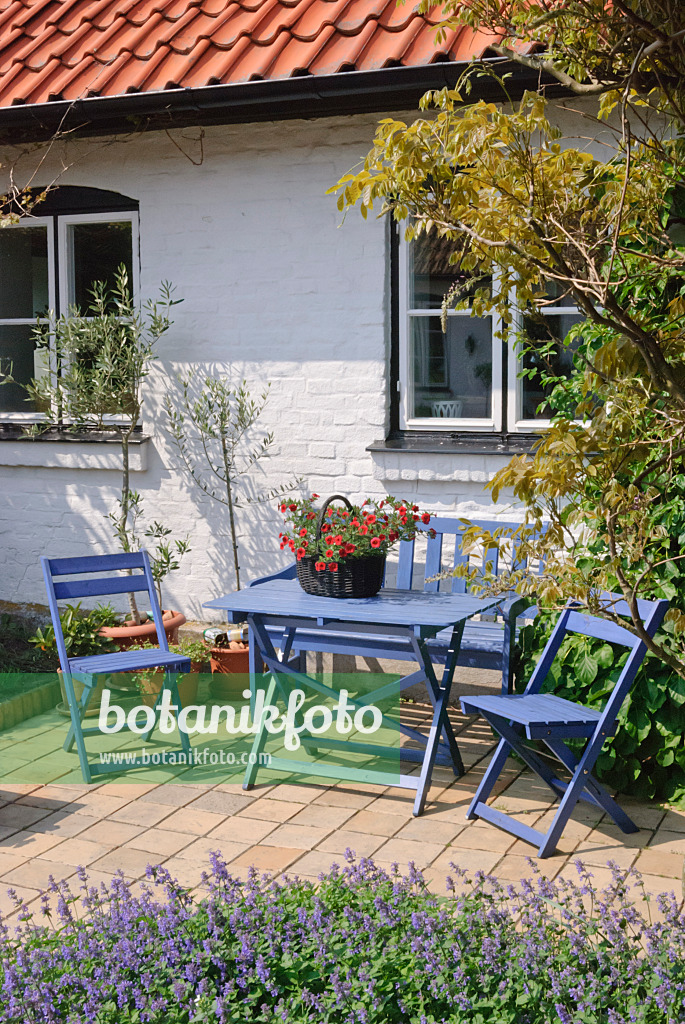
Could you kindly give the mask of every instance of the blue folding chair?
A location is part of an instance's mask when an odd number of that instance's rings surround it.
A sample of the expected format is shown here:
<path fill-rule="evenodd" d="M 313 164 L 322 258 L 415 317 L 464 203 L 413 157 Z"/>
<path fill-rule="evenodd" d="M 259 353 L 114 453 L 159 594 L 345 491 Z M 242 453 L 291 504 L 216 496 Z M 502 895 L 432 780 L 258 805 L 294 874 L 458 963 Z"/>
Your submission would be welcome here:
<path fill-rule="evenodd" d="M 618 714 L 646 653 L 646 645 L 634 634 L 617 624 L 576 611 L 571 602 L 560 616 L 523 694 L 463 697 L 461 706 L 466 714 L 479 713 L 502 738 L 468 810 L 467 818 L 479 817 L 538 847 L 539 857 L 546 857 L 552 854 L 576 803 L 584 800 L 604 810 L 625 833 L 635 832 L 639 829 L 591 774 L 605 739 L 615 734 Z M 577 633 L 628 648 L 630 652 L 603 710 L 589 708 L 552 694 L 541 693 L 543 685 L 565 636 L 570 633 Z M 543 833 L 486 804 L 511 750 L 515 752 L 561 799 L 550 828 Z M 637 606 L 646 631 L 652 638 L 661 624 L 669 604 L 666 600 L 653 601 L 639 600 Z M 557 759 L 571 772 L 570 782 L 559 779 L 538 753 L 525 744 L 525 739 L 543 742 Z M 628 605 L 618 595 L 606 594 L 601 597 L 606 607 L 620 616 L 630 616 Z M 563 740 L 588 738 L 582 756 L 578 759 Z"/>
<path fill-rule="evenodd" d="M 175 675 L 190 672 L 190 658 L 170 653 L 147 551 L 109 555 L 51 559 L 42 556 L 41 561 L 71 719 L 71 724 L 63 747 L 67 752 L 76 744 L 84 781 L 91 782 L 92 776 L 146 766 L 140 757 L 122 764 L 89 762 L 84 739 L 86 735 L 101 734 L 99 727 L 83 728 L 83 720 L 98 677 L 150 669 L 165 669 L 164 683 L 155 707 L 156 713 L 165 689 L 171 690 L 171 704 L 181 708 Z M 70 658 L 66 651 L 57 600 L 147 592 L 160 649 L 129 650 L 106 654 Z M 187 733 L 180 730 L 182 750 L 172 753 L 185 755 L 185 763 L 190 763 L 191 751 Z M 73 685 L 74 677 L 84 684 L 80 699 L 76 698 Z M 142 737 L 148 741 L 155 725 Z M 103 573 L 120 575 L 93 575 Z M 61 577 L 78 577 L 65 580 Z"/>

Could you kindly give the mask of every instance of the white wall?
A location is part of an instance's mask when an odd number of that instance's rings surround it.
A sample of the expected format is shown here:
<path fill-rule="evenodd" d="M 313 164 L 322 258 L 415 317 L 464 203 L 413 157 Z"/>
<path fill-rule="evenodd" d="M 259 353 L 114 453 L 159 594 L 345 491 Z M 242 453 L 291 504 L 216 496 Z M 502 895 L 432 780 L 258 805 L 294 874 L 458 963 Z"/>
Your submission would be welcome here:
<path fill-rule="evenodd" d="M 143 494 L 147 516 L 165 522 L 179 535 L 190 532 L 192 551 L 165 585 L 165 603 L 200 618 L 202 602 L 233 588 L 224 508 L 206 500 L 181 471 L 165 431 L 161 402 L 165 373 L 204 363 L 219 364 L 238 380 L 243 375 L 257 388 L 269 380 L 273 387 L 262 425 L 275 431 L 278 455 L 264 464 L 261 481 L 270 487 L 299 475 L 307 477 L 307 488 L 325 496 L 338 491 L 355 499 L 388 493 L 410 497 L 434 510 L 493 515 L 495 510 L 483 485 L 506 460 L 503 456 L 370 454 L 366 445 L 385 436 L 387 424 L 389 323 L 387 231 L 385 223 L 350 213 L 342 227 L 334 198 L 324 192 L 369 149 L 377 117 L 208 128 L 204 136 L 202 166 L 194 166 L 162 132 L 105 143 L 90 141 L 53 150 L 42 176 L 47 181 L 61 161 L 68 166 L 59 183 L 112 189 L 140 201 L 141 296 L 154 295 L 162 278 L 172 281 L 183 304 L 174 310 L 174 326 L 160 344 L 160 362 L 146 402 L 145 428 L 154 435 L 131 482 Z M 100 447 L 0 444 L 0 531 L 2 535 L 0 599 L 12 602 L 45 602 L 38 561 L 40 554 L 67 555 L 116 549 L 105 515 L 114 506 L 119 482 L 114 456 Z M 273 506 L 239 514 L 243 567 L 247 578 L 283 566 L 288 561 L 278 547 L 279 518 Z M 172 134 L 195 160 L 201 154 L 196 130 Z M 512 515 L 505 500 L 498 511 Z"/>

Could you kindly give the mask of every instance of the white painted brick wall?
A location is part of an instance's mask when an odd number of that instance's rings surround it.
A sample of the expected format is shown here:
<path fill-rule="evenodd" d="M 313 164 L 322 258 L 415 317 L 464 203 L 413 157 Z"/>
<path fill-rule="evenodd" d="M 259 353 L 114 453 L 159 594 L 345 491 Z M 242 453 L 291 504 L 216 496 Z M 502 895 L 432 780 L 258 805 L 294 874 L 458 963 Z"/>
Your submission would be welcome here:
<path fill-rule="evenodd" d="M 166 374 L 193 366 L 221 368 L 252 383 L 255 392 L 268 380 L 273 385 L 262 427 L 275 432 L 277 453 L 257 476 L 259 483 L 270 488 L 295 476 L 306 476 L 310 489 L 324 496 L 337 491 L 358 499 L 392 490 L 442 512 L 493 514 L 495 510 L 482 487 L 504 460 L 480 456 L 372 455 L 364 449 L 386 431 L 389 338 L 385 223 L 350 213 L 342 227 L 334 199 L 325 191 L 369 149 L 377 117 L 207 128 L 202 167 L 192 166 L 162 132 L 103 146 L 96 141 L 61 146 L 51 155 L 53 165 L 70 165 L 60 182 L 115 190 L 140 201 L 141 287 L 143 298 L 156 294 L 160 280 L 170 279 L 183 303 L 174 310 L 174 327 L 159 345 L 160 360 L 146 400 L 145 427 L 154 436 L 148 447 L 146 468 L 133 473 L 133 485 L 143 496 L 147 516 L 170 525 L 179 536 L 189 533 L 193 550 L 165 585 L 165 603 L 193 617 L 202 616 L 201 603 L 231 589 L 234 585 L 224 508 L 209 501 L 182 472 L 165 431 L 161 401 Z M 106 515 L 114 507 L 120 483 L 116 470 L 102 468 L 43 468 L 0 465 L 1 599 L 14 602 L 43 602 L 45 598 L 38 560 L 41 554 L 72 555 L 116 549 Z M 241 563 L 246 579 L 287 563 L 278 546 L 279 518 L 273 506 L 240 511 Z M 200 150 L 178 132 L 174 136 L 196 157 Z M 498 511 L 512 515 L 505 497 Z M 14 172 L 20 178 L 24 160 Z"/>

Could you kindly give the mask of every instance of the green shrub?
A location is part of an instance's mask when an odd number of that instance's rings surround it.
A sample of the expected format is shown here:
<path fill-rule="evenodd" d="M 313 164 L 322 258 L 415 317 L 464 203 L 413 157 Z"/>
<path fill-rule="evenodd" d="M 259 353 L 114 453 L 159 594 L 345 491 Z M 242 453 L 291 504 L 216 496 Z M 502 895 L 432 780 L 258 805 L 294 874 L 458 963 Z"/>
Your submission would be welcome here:
<path fill-rule="evenodd" d="M 82 611 L 80 602 L 74 605 L 67 605 L 60 615 L 60 619 L 66 650 L 69 657 L 84 657 L 117 650 L 112 640 L 100 634 L 102 628 L 116 625 L 119 617 L 110 605 L 101 605 L 90 611 Z M 58 660 L 58 652 L 54 628 L 51 624 L 42 628 L 38 628 L 33 636 L 29 638 L 29 642 L 42 651 Z"/>

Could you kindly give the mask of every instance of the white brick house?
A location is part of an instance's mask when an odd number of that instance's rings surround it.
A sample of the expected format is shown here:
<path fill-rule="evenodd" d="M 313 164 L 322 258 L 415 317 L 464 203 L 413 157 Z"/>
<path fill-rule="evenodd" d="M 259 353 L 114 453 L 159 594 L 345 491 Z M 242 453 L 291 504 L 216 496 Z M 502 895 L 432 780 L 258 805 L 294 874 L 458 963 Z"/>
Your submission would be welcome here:
<path fill-rule="evenodd" d="M 265 465 L 269 487 L 299 475 L 318 494 L 344 493 L 354 499 L 389 493 L 410 497 L 433 511 L 516 517 L 505 497 L 495 508 L 483 487 L 513 451 L 524 449 L 534 431 L 513 362 L 492 339 L 492 324 L 452 320 L 447 343 L 438 338 L 429 312 L 441 283 L 436 268 L 409 273 L 411 258 L 387 222 L 349 215 L 344 224 L 327 189 L 368 151 L 379 117 L 404 108 L 409 117 L 424 89 L 456 78 L 459 68 L 453 51 L 446 62 L 373 70 L 313 75 L 170 89 L 142 89 L 128 98 L 122 88 L 76 102 L 70 92 L 22 95 L 23 106 L 13 105 L 0 77 L 2 161 L 22 183 L 34 167 L 36 187 L 56 180 L 59 186 L 32 220 L 31 283 L 22 279 L 15 247 L 0 234 L 0 357 L 20 365 L 31 316 L 16 297 L 22 289 L 63 309 L 78 288 L 79 257 L 87 262 L 89 225 L 126 224 L 139 297 L 153 296 L 163 278 L 173 282 L 182 304 L 174 309 L 174 325 L 159 347 L 160 358 L 147 392 L 143 440 L 135 446 L 132 485 L 142 494 L 147 515 L 190 537 L 192 549 L 165 587 L 165 603 L 197 618 L 203 602 L 234 586 L 223 508 L 205 499 L 181 468 L 166 431 L 162 396 L 175 371 L 193 366 L 221 369 L 237 381 L 244 376 L 255 389 L 270 381 L 271 395 L 262 422 L 276 437 L 278 454 Z M 32 418 L 15 391 L 0 388 L 0 516 L 2 579 L 0 600 L 13 603 L 44 603 L 38 557 L 92 553 L 116 548 L 107 514 L 115 504 L 119 482 L 117 448 L 104 442 L 53 438 L 30 442 L 17 437 L 22 421 Z M 274 507 L 240 512 L 241 563 L 247 578 L 286 564 L 278 543 L 279 518 Z M 23 141 L 49 137 L 59 122 L 76 128 L 46 151 L 35 151 Z M 218 99 L 209 113 L 202 105 L 213 88 Z"/>

